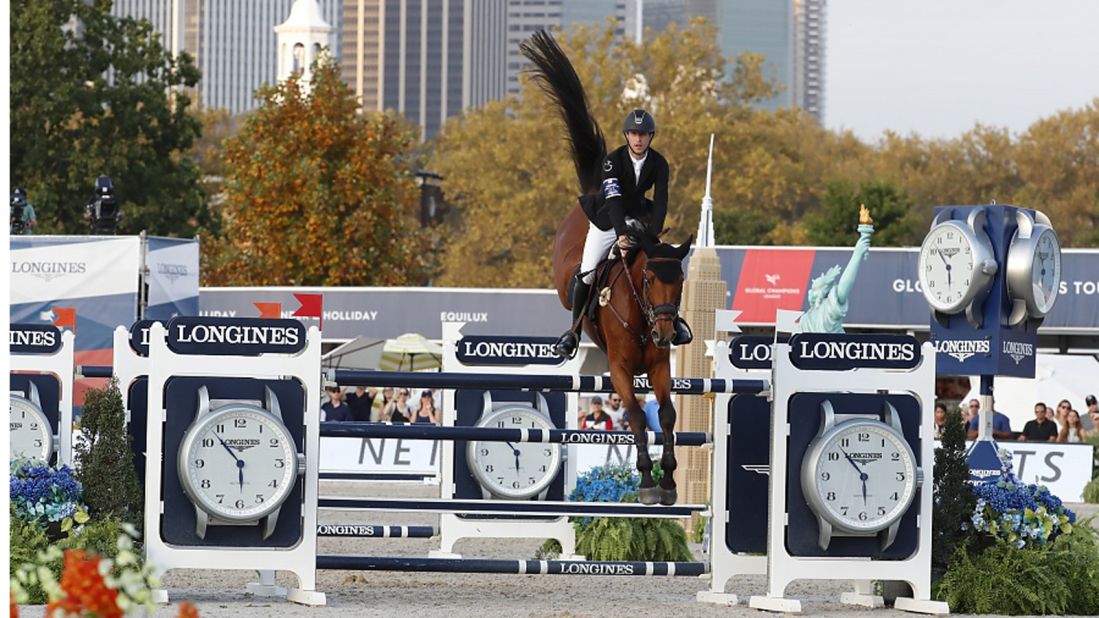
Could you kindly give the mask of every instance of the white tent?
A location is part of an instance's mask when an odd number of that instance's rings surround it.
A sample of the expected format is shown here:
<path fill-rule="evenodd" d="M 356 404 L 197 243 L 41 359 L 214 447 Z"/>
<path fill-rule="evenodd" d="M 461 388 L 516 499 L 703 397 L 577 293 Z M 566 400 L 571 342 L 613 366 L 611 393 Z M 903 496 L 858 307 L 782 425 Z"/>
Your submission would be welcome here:
<path fill-rule="evenodd" d="M 1081 412 L 1082 420 L 1087 427 L 1085 397 L 1090 394 L 1099 395 L 1099 360 L 1090 355 L 1068 355 L 1039 353 L 1037 357 L 1035 379 L 996 377 L 994 381 L 994 408 L 1010 417 L 1012 431 L 1022 431 L 1026 422 L 1034 419 L 1034 404 L 1040 401 L 1054 408 L 1060 400 L 1067 399 L 1077 411 Z M 980 377 L 971 377 L 971 390 L 964 400 L 979 397 Z"/>

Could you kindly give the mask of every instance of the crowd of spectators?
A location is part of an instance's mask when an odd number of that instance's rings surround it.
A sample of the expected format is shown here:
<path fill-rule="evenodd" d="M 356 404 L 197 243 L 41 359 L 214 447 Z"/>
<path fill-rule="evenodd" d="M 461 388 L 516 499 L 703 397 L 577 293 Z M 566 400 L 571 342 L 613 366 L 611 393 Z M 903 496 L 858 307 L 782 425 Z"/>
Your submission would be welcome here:
<path fill-rule="evenodd" d="M 1043 402 L 1036 402 L 1033 407 L 1034 419 L 1027 422 L 1021 431 L 1014 431 L 1011 426 L 1009 417 L 999 411 L 994 411 L 992 426 L 993 437 L 998 440 L 1038 441 L 1045 442 L 1079 443 L 1088 439 L 1099 426 L 1099 403 L 1094 395 L 1088 395 L 1085 399 L 1086 410 L 1082 411 L 1073 408 L 1072 403 L 1066 399 L 1061 400 L 1054 409 Z M 980 417 L 980 403 L 978 399 L 970 399 L 962 408 L 962 418 L 969 439 L 974 439 L 979 435 Z M 943 402 L 935 405 L 935 437 L 940 439 L 946 422 L 947 406 Z"/>
<path fill-rule="evenodd" d="M 388 388 L 381 389 L 359 386 L 352 389 L 346 389 L 330 383 L 325 386 L 326 400 L 321 407 L 321 421 L 367 422 L 420 423 L 442 424 L 438 398 L 438 390 L 423 390 L 416 401 L 411 401 L 411 391 L 407 388 Z"/>
<path fill-rule="evenodd" d="M 604 402 L 603 396 L 597 395 L 591 396 L 588 400 L 586 409 L 582 404 L 577 417 L 577 425 L 580 429 L 618 431 L 632 431 L 629 417 L 623 404 L 621 396 L 616 393 L 611 393 Z M 642 409 L 645 415 L 647 430 L 661 432 L 659 421 L 659 404 L 655 396 L 651 393 L 646 396 L 642 405 Z"/>

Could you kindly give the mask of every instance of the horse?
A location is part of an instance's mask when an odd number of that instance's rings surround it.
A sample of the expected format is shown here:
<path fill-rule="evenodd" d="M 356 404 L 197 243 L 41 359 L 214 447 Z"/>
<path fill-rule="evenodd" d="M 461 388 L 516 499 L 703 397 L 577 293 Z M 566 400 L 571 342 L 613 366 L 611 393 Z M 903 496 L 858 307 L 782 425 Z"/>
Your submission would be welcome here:
<path fill-rule="evenodd" d="M 596 279 L 589 297 L 600 299 L 594 323 L 586 313 L 581 327 L 607 356 L 613 387 L 622 398 L 637 448 L 637 469 L 641 476 L 639 501 L 644 504 L 676 504 L 677 494 L 674 472 L 677 466 L 674 445 L 676 413 L 671 397 L 670 348 L 684 283 L 682 262 L 690 249 L 691 239 L 678 246 L 664 244 L 656 237 L 642 232 L 635 235 L 637 247 L 609 263 L 609 272 Z M 528 72 L 555 105 L 569 134 L 572 157 L 582 195 L 558 228 L 553 245 L 552 278 L 562 306 L 571 312 L 570 283 L 579 268 L 589 222 L 579 201 L 596 197 L 601 185 L 601 165 L 606 155 L 606 144 L 599 125 L 590 112 L 584 89 L 570 62 L 551 35 L 542 30 L 520 45 L 521 52 L 534 64 Z M 664 440 L 661 461 L 663 475 L 658 488 L 651 475 L 653 464 L 647 449 L 647 419 L 634 391 L 634 376 L 646 373 L 659 405 L 660 425 Z"/>

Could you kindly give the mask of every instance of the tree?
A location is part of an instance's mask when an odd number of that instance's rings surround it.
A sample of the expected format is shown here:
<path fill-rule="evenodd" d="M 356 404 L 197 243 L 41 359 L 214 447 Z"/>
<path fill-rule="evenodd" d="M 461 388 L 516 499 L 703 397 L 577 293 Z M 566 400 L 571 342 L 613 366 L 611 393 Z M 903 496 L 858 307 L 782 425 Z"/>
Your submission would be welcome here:
<path fill-rule="evenodd" d="M 243 128 L 225 143 L 225 200 L 221 207 L 224 220 L 221 235 L 203 247 L 205 285 L 405 285 L 419 281 L 430 269 L 431 236 L 419 226 L 417 215 L 418 191 L 414 183 L 413 132 L 391 114 L 358 114 L 355 95 L 340 79 L 338 66 L 331 59 L 319 61 L 307 90 L 296 76 L 276 86 L 264 86 L 256 92 L 262 105 L 246 119 Z"/>
<path fill-rule="evenodd" d="M 144 229 L 152 233 L 171 235 L 192 233 L 202 214 L 194 164 L 183 156 L 200 129 L 188 111 L 189 99 L 182 88 L 195 86 L 200 76 L 189 55 L 171 56 L 147 21 L 112 17 L 109 0 L 13 0 L 11 10 L 11 172 L 13 185 L 25 187 L 37 211 L 40 232 L 84 233 L 83 207 L 92 197 L 96 176 L 109 175 L 113 180 L 126 216 L 119 228 L 126 233 Z"/>
<path fill-rule="evenodd" d="M 824 196 L 819 210 L 806 216 L 807 241 L 813 245 L 834 246 L 850 246 L 859 238 L 856 229 L 859 218 L 860 206 L 865 205 L 871 212 L 875 228 L 873 243 L 878 246 L 909 246 L 920 243 L 920 233 L 911 226 L 906 217 L 914 205 L 904 192 L 888 181 L 870 181 L 861 183 L 857 190 L 847 181 L 832 181 L 827 184 Z"/>
<path fill-rule="evenodd" d="M 84 498 L 93 516 L 100 518 L 115 516 L 140 528 L 143 524 L 143 495 L 133 463 L 133 453 L 130 435 L 126 432 L 123 404 L 117 379 L 112 379 L 105 388 L 88 390 L 81 418 L 81 435 L 75 447 L 75 456 Z"/>
<path fill-rule="evenodd" d="M 932 565 L 938 569 L 945 569 L 950 563 L 959 547 L 965 546 L 972 533 L 962 528 L 963 523 L 969 523 L 976 501 L 968 483 L 969 468 L 966 462 L 965 425 L 959 410 L 955 407 L 947 412 L 941 446 L 935 451 L 933 468 L 934 482 L 934 510 L 932 522 Z"/>

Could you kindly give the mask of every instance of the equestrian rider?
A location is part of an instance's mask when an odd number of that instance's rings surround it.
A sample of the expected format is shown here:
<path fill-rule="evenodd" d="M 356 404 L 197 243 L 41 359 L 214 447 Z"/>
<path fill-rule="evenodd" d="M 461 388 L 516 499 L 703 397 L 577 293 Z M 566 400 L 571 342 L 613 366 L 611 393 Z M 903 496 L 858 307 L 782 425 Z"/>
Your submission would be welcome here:
<path fill-rule="evenodd" d="M 628 114 L 623 123 L 626 144 L 607 154 L 603 161 L 601 190 L 597 194 L 581 196 L 581 205 L 590 222 L 579 272 L 572 283 L 572 326 L 555 342 L 554 351 L 559 357 L 572 358 L 579 344 L 578 330 L 597 266 L 616 242 L 622 254 L 633 246 L 626 219 L 648 220 L 648 233 L 655 238 L 662 231 L 667 211 L 669 166 L 665 158 L 649 146 L 656 132 L 655 120 L 646 110 L 636 109 Z M 677 317 L 672 345 L 682 345 L 691 342 L 690 329 Z M 652 200 L 645 198 L 645 193 L 655 188 Z"/>

